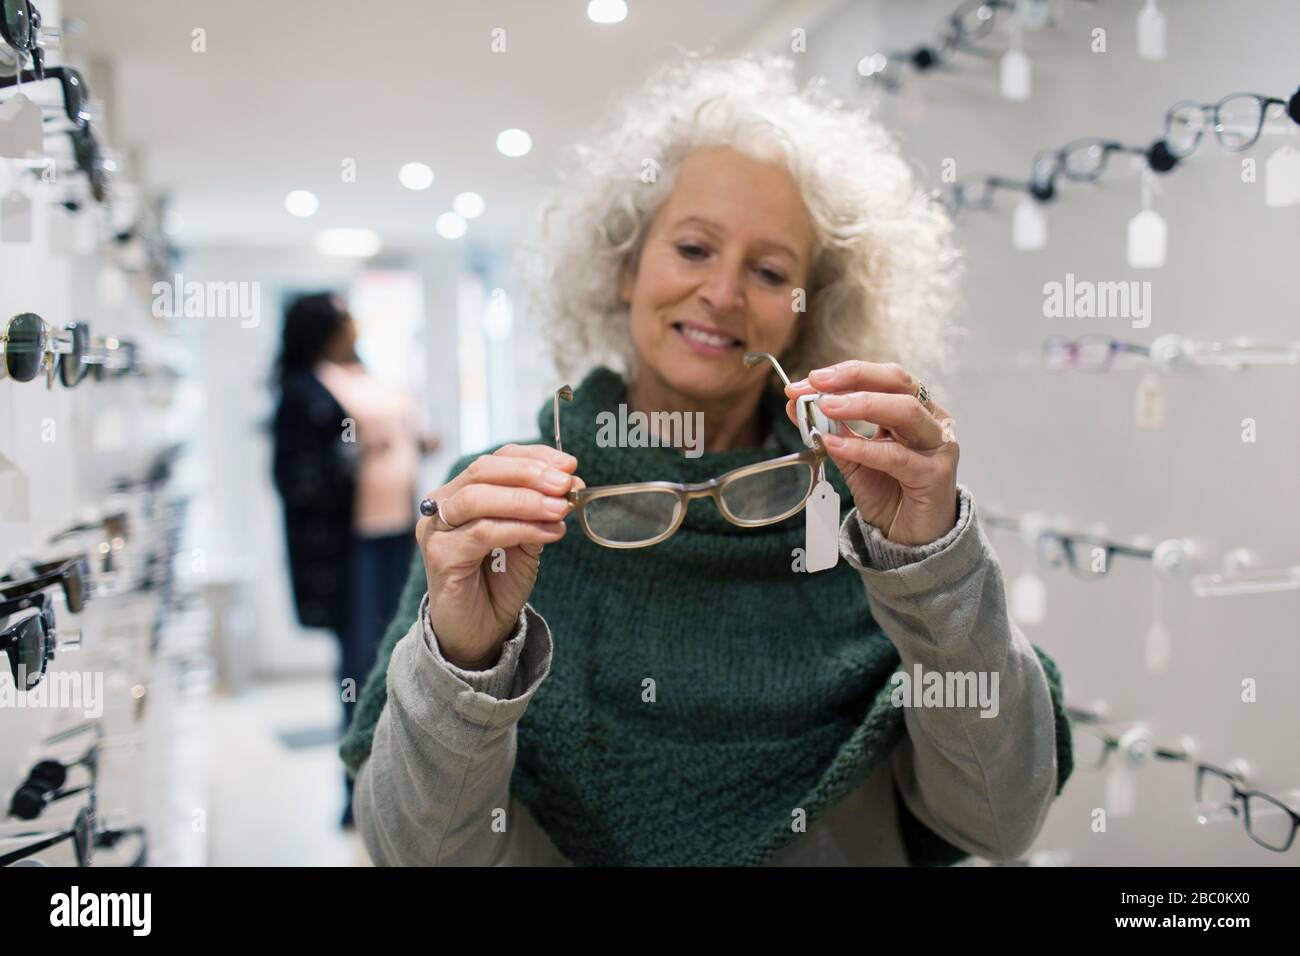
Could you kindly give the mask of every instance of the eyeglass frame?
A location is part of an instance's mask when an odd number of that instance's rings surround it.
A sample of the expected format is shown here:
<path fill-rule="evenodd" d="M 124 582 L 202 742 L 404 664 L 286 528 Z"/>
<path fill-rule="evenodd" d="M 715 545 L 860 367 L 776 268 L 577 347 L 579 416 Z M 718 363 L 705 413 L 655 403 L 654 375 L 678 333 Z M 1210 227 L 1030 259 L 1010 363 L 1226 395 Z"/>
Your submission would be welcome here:
<path fill-rule="evenodd" d="M 1195 786 L 1196 799 L 1198 803 L 1205 803 L 1203 795 L 1203 783 L 1206 773 L 1211 773 L 1223 779 L 1231 786 L 1233 793 L 1232 801 L 1240 801 L 1240 811 L 1235 802 L 1227 804 L 1233 813 L 1240 816 L 1248 835 L 1258 844 L 1275 852 L 1286 852 L 1293 845 L 1297 831 L 1300 827 L 1300 814 L 1284 804 L 1276 797 L 1256 789 L 1244 790 L 1237 783 L 1245 784 L 1245 780 L 1238 774 L 1207 763 L 1200 763 L 1197 767 Z M 1291 830 L 1284 846 L 1276 847 L 1261 840 L 1253 831 L 1250 820 L 1250 801 L 1252 797 L 1260 798 L 1286 812 L 1291 818 Z"/>
<path fill-rule="evenodd" d="M 720 514 L 729 522 L 740 527 L 753 528 L 775 524 L 788 519 L 803 509 L 811 496 L 828 455 L 813 416 L 813 402 L 801 402 L 800 406 L 805 412 L 810 448 L 729 471 L 714 479 L 697 483 L 681 483 L 666 481 L 638 482 L 570 490 L 565 496 L 573 505 L 582 529 L 589 539 L 604 547 L 622 550 L 637 549 L 657 545 L 675 534 L 683 524 L 691 499 L 711 497 Z M 645 492 L 667 492 L 675 495 L 678 501 L 672 525 L 655 538 L 637 542 L 613 542 L 595 533 L 587 519 L 586 508 L 591 501 L 606 497 L 614 497 Z M 737 480 L 801 463 L 810 466 L 808 487 L 797 505 L 779 516 L 758 520 L 742 519 L 732 514 L 726 506 L 722 494 L 724 488 Z M 572 401 L 574 390 L 567 384 L 556 389 L 553 398 L 553 421 L 556 450 L 563 452 L 559 412 L 560 400 Z M 749 368 L 763 360 L 769 361 L 787 385 L 790 381 L 776 359 L 768 353 L 749 353 L 743 359 Z"/>
<path fill-rule="evenodd" d="M 1083 764 L 1089 769 L 1099 770 L 1105 766 L 1111 752 L 1120 749 L 1121 740 L 1096 721 L 1084 717 L 1075 711 L 1069 714 L 1072 733 L 1076 728 L 1083 730 L 1103 742 L 1102 758 L 1094 764 Z M 1184 762 L 1189 758 L 1186 753 L 1171 750 L 1154 744 L 1151 750 L 1152 755 L 1158 759 L 1179 762 Z"/>
<path fill-rule="evenodd" d="M 1042 353 L 1044 364 L 1048 371 L 1060 370 L 1049 365 L 1046 361 L 1050 346 L 1065 348 L 1069 356 L 1068 362 L 1061 367 L 1075 368 L 1083 372 L 1095 373 L 1109 370 L 1116 355 L 1120 353 L 1136 354 L 1150 357 L 1149 347 L 1126 342 L 1105 335 L 1094 334 L 1082 336 L 1072 340 L 1060 335 L 1049 336 L 1043 340 Z M 1108 347 L 1106 359 L 1100 367 L 1080 366 L 1077 357 L 1084 347 L 1084 342 L 1104 342 Z"/>
<path fill-rule="evenodd" d="M 1154 557 L 1154 550 L 1135 548 L 1110 542 L 1098 536 L 1065 532 L 1047 529 L 1040 532 L 1036 544 L 1036 552 L 1042 566 L 1054 568 L 1060 567 L 1063 562 L 1046 560 L 1043 553 L 1043 542 L 1050 539 L 1060 542 L 1061 550 L 1065 557 L 1064 562 L 1077 577 L 1092 579 L 1102 578 L 1109 574 L 1112 556 L 1117 554 L 1134 557 L 1150 559 Z M 1095 572 L 1088 568 L 1082 567 L 1077 563 L 1073 547 L 1076 542 L 1101 547 L 1105 550 L 1104 571 Z"/>
<path fill-rule="evenodd" d="M 1058 175 L 1072 182 L 1094 182 L 1100 178 L 1107 166 L 1110 154 L 1117 152 L 1143 156 L 1150 166 L 1149 150 L 1125 145 L 1116 141 L 1099 138 L 1082 138 L 1071 141 L 1058 149 L 1042 149 L 1033 158 L 1030 192 L 1034 197 L 1045 201 L 1055 195 L 1055 182 Z M 1095 171 L 1088 173 L 1071 172 L 1066 159 L 1067 155 L 1091 146 L 1099 146 L 1102 151 Z M 1045 160 L 1051 160 L 1050 172 L 1044 173 Z"/>
<path fill-rule="evenodd" d="M 1233 152 L 1243 151 L 1255 145 L 1262 134 L 1267 118 L 1267 108 L 1275 104 L 1283 106 L 1285 113 L 1294 121 L 1300 124 L 1300 89 L 1288 100 L 1261 94 L 1241 92 L 1226 95 L 1213 105 L 1187 100 L 1176 102 L 1166 111 L 1164 143 L 1170 154 L 1181 160 L 1191 155 L 1199 145 L 1206 129 L 1198 128 L 1195 132 L 1195 138 L 1185 151 L 1173 148 L 1172 128 L 1175 112 L 1184 107 L 1195 107 L 1200 113 L 1203 120 L 1209 114 L 1212 121 L 1210 125 L 1220 146 L 1226 151 Z M 1223 125 L 1220 121 L 1220 111 L 1226 102 L 1239 98 L 1251 98 L 1260 104 L 1258 124 L 1252 137 L 1242 144 L 1230 145 L 1223 140 Z"/>

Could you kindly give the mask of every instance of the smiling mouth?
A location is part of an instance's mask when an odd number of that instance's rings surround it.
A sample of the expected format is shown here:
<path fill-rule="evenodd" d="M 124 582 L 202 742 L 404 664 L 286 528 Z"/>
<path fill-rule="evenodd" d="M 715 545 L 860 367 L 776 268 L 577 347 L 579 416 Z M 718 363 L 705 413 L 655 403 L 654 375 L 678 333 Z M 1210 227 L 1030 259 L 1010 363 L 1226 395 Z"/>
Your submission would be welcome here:
<path fill-rule="evenodd" d="M 729 349 L 743 347 L 743 341 L 733 336 L 721 332 L 703 329 L 699 326 L 682 322 L 674 322 L 671 327 L 690 342 L 711 349 Z"/>

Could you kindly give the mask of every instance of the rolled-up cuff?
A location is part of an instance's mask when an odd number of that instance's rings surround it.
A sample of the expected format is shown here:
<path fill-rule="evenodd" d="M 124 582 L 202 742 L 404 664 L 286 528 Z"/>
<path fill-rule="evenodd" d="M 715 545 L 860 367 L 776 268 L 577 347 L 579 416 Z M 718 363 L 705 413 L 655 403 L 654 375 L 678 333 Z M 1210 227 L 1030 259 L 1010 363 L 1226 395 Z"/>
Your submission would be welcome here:
<path fill-rule="evenodd" d="M 840 549 L 843 556 L 864 578 L 878 594 L 914 595 L 940 584 L 947 584 L 960 578 L 987 560 L 993 554 L 980 529 L 974 500 L 968 489 L 958 484 L 958 515 L 956 525 L 941 538 L 924 545 L 906 546 L 889 541 L 879 529 L 861 520 L 856 507 L 847 515 L 840 528 Z"/>

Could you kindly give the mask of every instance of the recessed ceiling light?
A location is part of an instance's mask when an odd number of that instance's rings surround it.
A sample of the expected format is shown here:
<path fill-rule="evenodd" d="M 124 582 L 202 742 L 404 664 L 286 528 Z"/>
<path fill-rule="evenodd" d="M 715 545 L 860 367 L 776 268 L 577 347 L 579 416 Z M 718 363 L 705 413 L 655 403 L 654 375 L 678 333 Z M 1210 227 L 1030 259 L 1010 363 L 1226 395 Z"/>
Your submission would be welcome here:
<path fill-rule="evenodd" d="M 423 190 L 429 188 L 434 180 L 434 172 L 428 165 L 418 162 L 412 162 L 402 166 L 399 171 L 399 179 L 402 185 L 411 190 Z"/>
<path fill-rule="evenodd" d="M 317 212 L 319 204 L 317 196 L 309 191 L 301 190 L 295 190 L 288 193 L 285 199 L 285 207 L 288 212 L 297 217 L 310 217 Z"/>
<path fill-rule="evenodd" d="M 482 196 L 473 192 L 462 192 L 453 199 L 453 210 L 465 219 L 475 219 L 485 211 L 485 202 Z"/>
<path fill-rule="evenodd" d="M 382 245 L 379 235 L 372 230 L 363 228 L 333 228 L 322 230 L 316 234 L 315 243 L 316 250 L 325 255 L 351 257 L 369 257 L 377 253 Z"/>
<path fill-rule="evenodd" d="M 587 9 L 587 15 L 592 22 L 603 24 L 609 24 L 621 22 L 626 18 L 628 10 L 624 0 L 590 0 Z"/>
<path fill-rule="evenodd" d="M 531 150 L 532 142 L 531 137 L 524 130 L 512 128 L 502 131 L 497 138 L 497 148 L 504 155 L 510 157 L 517 157 L 525 155 Z"/>
<path fill-rule="evenodd" d="M 436 230 L 440 236 L 449 239 L 456 239 L 461 237 L 466 233 L 467 223 L 462 216 L 454 212 L 448 212 L 439 216 L 435 225 Z"/>

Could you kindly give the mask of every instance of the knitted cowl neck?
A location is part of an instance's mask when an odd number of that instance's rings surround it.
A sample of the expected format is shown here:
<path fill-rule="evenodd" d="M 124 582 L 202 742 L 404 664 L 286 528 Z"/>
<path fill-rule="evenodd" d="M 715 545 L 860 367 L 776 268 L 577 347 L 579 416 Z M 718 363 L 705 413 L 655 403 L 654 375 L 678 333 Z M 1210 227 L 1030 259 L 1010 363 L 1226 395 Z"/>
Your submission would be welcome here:
<path fill-rule="evenodd" d="M 555 643 L 551 671 L 520 720 L 511 790 L 565 856 L 578 865 L 732 865 L 761 863 L 796 836 L 794 811 L 802 809 L 809 825 L 881 764 L 905 731 L 902 710 L 892 705 L 889 678 L 900 666 L 899 655 L 871 614 L 861 576 L 844 560 L 819 574 L 794 571 L 794 550 L 804 546 L 804 515 L 765 528 L 743 529 L 726 522 L 710 499 L 695 499 L 678 533 L 658 546 L 631 550 L 604 549 L 587 538 L 573 515 L 565 538 L 545 548 L 530 603 L 549 625 Z M 677 449 L 598 447 L 598 414 L 627 402 L 627 386 L 617 374 L 602 367 L 591 372 L 561 409 L 562 442 L 588 487 L 651 480 L 698 482 L 805 447 L 777 392 L 765 391 L 761 409 L 780 447 L 740 449 L 687 458 Z M 1068 733 L 1055 666 L 1039 651 L 1053 689 L 1062 785 L 1068 770 Z M 966 854 L 924 831 L 930 862 L 952 862 Z M 851 495 L 836 467 L 828 463 L 825 473 L 841 496 L 841 519 L 853 506 Z M 538 414 L 541 441 L 554 445 L 551 401 Z M 408 628 L 416 609 L 403 607 Z M 391 643 L 381 652 L 385 671 Z"/>

